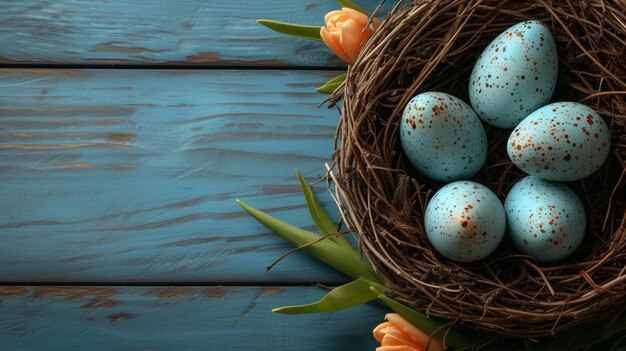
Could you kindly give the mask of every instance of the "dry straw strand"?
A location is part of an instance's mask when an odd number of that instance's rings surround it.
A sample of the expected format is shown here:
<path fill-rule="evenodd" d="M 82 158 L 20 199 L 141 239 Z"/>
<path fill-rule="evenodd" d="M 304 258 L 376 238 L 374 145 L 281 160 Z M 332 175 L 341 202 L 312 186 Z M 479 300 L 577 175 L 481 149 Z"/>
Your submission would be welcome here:
<path fill-rule="evenodd" d="M 526 337 L 538 337 L 552 335 L 620 309 L 626 301 L 626 5 L 623 0 L 539 0 L 529 1 L 497 0 L 430 0 L 397 5 L 377 32 L 365 45 L 357 62 L 349 68 L 346 82 L 328 99 L 331 106 L 341 102 L 341 118 L 337 131 L 332 176 L 342 217 L 377 270 L 398 293 L 394 298 L 428 314 L 490 333 Z M 559 81 L 554 101 L 581 101 L 596 110 L 610 126 L 612 137 L 611 155 L 601 169 L 592 175 L 572 185 L 586 202 L 589 226 L 583 247 L 570 259 L 557 265 L 541 265 L 507 247 L 482 262 L 470 265 L 459 265 L 436 254 L 427 241 L 423 226 L 423 210 L 430 194 L 442 186 L 414 171 L 402 154 L 399 142 L 399 118 L 406 103 L 420 91 L 440 91 L 452 94 L 467 101 L 467 85 L 472 64 L 489 42 L 508 27 L 527 19 L 539 20 L 552 29 L 559 51 Z M 487 164 L 475 179 L 493 189 L 502 200 L 513 184 L 525 175 L 511 164 L 504 150 L 509 131 L 488 127 L 489 151 Z"/>

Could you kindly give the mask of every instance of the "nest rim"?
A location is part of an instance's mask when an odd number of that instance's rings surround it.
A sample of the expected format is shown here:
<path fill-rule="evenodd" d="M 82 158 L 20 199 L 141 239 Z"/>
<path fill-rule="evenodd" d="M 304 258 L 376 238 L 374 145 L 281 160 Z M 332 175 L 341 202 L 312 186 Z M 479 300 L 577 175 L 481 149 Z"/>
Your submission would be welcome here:
<path fill-rule="evenodd" d="M 333 178 L 343 219 L 376 270 L 393 289 L 391 297 L 426 314 L 490 334 L 525 337 L 553 336 L 593 319 L 622 313 L 626 302 L 626 10 L 618 1 L 589 0 L 584 2 L 528 0 L 522 1 L 492 0 L 441 0 L 414 2 L 403 8 L 400 0 L 373 37 L 366 43 L 356 63 L 349 67 L 346 80 L 330 98 L 331 105 L 343 99 L 335 146 Z M 584 202 L 589 222 L 585 242 L 594 246 L 575 254 L 574 259 L 543 266 L 505 245 L 485 260 L 470 264 L 457 264 L 437 254 L 429 245 L 423 227 L 423 215 L 430 195 L 443 184 L 427 179 L 415 171 L 400 154 L 398 121 L 407 102 L 420 91 L 440 91 L 452 94 L 467 102 L 467 79 L 475 59 L 492 39 L 511 25 L 529 19 L 539 20 L 551 28 L 559 48 L 559 80 L 561 96 L 593 107 L 610 126 L 612 135 L 611 155 L 599 171 L 573 185 Z M 487 164 L 474 180 L 488 186 L 503 200 L 510 187 L 525 175 L 496 151 L 511 130 L 487 127 L 490 155 Z"/>

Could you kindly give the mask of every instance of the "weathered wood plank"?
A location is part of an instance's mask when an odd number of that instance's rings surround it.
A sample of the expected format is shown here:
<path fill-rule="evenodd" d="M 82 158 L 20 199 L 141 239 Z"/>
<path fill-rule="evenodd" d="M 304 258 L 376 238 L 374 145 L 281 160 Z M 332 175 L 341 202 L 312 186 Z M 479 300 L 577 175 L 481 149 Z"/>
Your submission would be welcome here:
<path fill-rule="evenodd" d="M 300 227 L 313 226 L 292 170 L 297 167 L 312 180 L 323 173 L 324 165 L 331 156 L 334 131 L 338 118 L 337 111 L 316 107 L 323 97 L 311 90 L 332 76 L 327 72 L 176 70 L 86 70 L 0 69 L 0 276 L 0 282 L 216 282 L 220 283 L 255 282 L 336 282 L 344 279 L 301 253 L 294 254 L 269 273 L 264 268 L 291 247 L 243 213 L 235 203 L 236 197 Z M 336 216 L 329 196 L 322 196 L 322 202 Z"/>
<path fill-rule="evenodd" d="M 200 288 L 178 287 L 149 288 L 145 287 L 0 287 L 0 338 L 3 350 L 54 351 L 85 350 L 86 344 L 89 350 L 261 350 L 373 350 L 376 344 L 371 334 L 372 329 L 384 319 L 385 309 L 376 305 L 368 305 L 328 314 L 289 316 L 270 313 L 272 308 L 318 300 L 326 291 L 315 287 L 214 287 Z"/>
<path fill-rule="evenodd" d="M 179 64 L 279 66 L 290 65 L 323 66 L 339 66 L 343 65 L 327 49 L 323 43 L 287 37 L 272 32 L 256 23 L 255 19 L 264 18 L 313 25 L 323 25 L 323 15 L 339 7 L 334 0 L 266 0 L 259 2 L 244 0 L 215 1 L 199 0 L 162 1 L 144 0 L 89 1 L 87 5 L 83 0 L 25 0 L 0 2 L 0 63 L 12 63 L 133 64 Z M 379 0 L 360 0 L 362 7 L 374 9 Z"/>

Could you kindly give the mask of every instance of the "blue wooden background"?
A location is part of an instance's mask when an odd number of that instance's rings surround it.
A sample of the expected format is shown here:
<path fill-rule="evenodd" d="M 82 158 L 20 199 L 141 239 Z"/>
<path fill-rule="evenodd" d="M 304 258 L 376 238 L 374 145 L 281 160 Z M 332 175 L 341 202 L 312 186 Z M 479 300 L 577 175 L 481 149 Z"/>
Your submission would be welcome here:
<path fill-rule="evenodd" d="M 374 304 L 326 315 L 288 316 L 271 314 L 272 307 L 315 301 L 326 293 L 315 284 L 338 285 L 346 279 L 299 252 L 290 256 L 268 273 L 264 268 L 291 247 L 243 213 L 233 200 L 237 198 L 300 227 L 313 228 L 293 170 L 298 167 L 311 182 L 317 180 L 330 158 L 338 111 L 315 107 L 324 98 L 313 89 L 339 73 L 343 66 L 322 43 L 284 37 L 254 23 L 261 17 L 322 26 L 324 14 L 339 7 L 333 0 L 233 0 L 225 1 L 203 0 L 160 1 L 150 0 L 17 0 L 0 2 L 0 244 L 0 350 L 239 350 L 374 349 L 371 331 L 383 318 L 386 310 Z M 324 206 L 337 218 L 330 198 L 320 186 L 317 192 Z M 373 10 L 378 1 L 360 0 L 360 5 Z"/>

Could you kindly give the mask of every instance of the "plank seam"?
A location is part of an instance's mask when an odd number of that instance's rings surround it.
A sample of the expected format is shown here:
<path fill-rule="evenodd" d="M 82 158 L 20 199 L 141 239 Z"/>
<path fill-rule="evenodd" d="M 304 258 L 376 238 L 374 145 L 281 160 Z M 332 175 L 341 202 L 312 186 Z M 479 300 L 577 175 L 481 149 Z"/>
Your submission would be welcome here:
<path fill-rule="evenodd" d="M 37 281 L 17 282 L 5 281 L 7 282 L 0 282 L 0 287 L 7 286 L 54 286 L 83 287 L 87 286 L 92 287 L 99 287 L 103 286 L 116 287 L 160 287 L 164 286 L 179 287 L 204 287 L 227 286 L 256 287 L 274 286 L 297 287 L 324 286 L 339 286 L 348 282 L 339 282 L 335 281 L 331 282 L 283 282 L 279 281 L 257 282 L 77 282 L 49 281 L 41 282 Z"/>
<path fill-rule="evenodd" d="M 310 71 L 320 71 L 343 72 L 347 69 L 344 67 L 313 66 L 269 66 L 247 65 L 213 65 L 195 64 L 191 65 L 177 64 L 54 64 L 32 63 L 0 63 L 0 68 L 31 69 L 118 69 L 122 70 L 127 69 L 137 70 L 144 69 L 148 70 L 159 69 L 186 70 L 253 70 L 257 71 L 270 70 Z"/>

